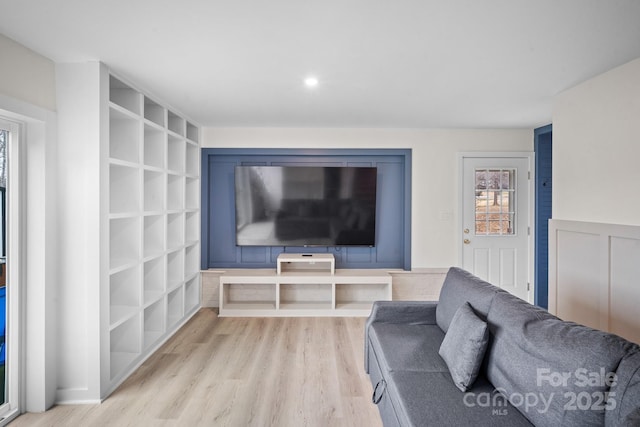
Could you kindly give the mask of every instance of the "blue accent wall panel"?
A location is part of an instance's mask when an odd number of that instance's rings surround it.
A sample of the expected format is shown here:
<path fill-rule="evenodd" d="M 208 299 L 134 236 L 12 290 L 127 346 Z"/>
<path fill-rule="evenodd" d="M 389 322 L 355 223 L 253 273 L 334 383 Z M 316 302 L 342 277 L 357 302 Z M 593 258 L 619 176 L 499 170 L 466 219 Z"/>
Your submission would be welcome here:
<path fill-rule="evenodd" d="M 209 189 L 207 204 L 209 209 L 208 224 L 209 236 L 216 236 L 202 241 L 207 242 L 209 250 L 209 257 L 208 264 L 221 265 L 225 263 L 237 263 L 236 256 L 235 235 L 232 228 L 235 223 L 235 211 L 233 205 L 220 203 L 220 201 L 233 199 L 234 183 L 234 170 L 236 163 L 227 161 L 217 162 L 212 158 L 209 163 L 209 175 L 208 179 Z"/>
<path fill-rule="evenodd" d="M 402 266 L 404 253 L 404 242 L 403 235 L 404 219 L 401 215 L 405 212 L 398 208 L 404 204 L 404 194 L 401 190 L 399 183 L 403 182 L 404 170 L 403 165 L 397 162 L 390 162 L 382 161 L 377 164 L 378 169 L 384 172 L 379 174 L 378 189 L 379 198 L 378 207 L 378 213 L 381 220 L 377 230 L 378 240 L 386 244 L 377 247 L 376 254 L 377 261 L 385 264 Z"/>
<path fill-rule="evenodd" d="M 278 254 L 283 252 L 334 253 L 337 268 L 410 268 L 410 208 L 410 183 L 411 159 L 410 150 L 311 150 L 263 149 L 259 150 L 245 149 L 219 149 L 203 148 L 202 153 L 202 252 L 202 268 L 274 268 Z M 378 184 L 376 226 L 376 246 L 372 248 L 366 247 L 240 247 L 235 245 L 235 216 L 234 173 L 236 165 L 319 166 L 374 166 L 378 168 Z"/>

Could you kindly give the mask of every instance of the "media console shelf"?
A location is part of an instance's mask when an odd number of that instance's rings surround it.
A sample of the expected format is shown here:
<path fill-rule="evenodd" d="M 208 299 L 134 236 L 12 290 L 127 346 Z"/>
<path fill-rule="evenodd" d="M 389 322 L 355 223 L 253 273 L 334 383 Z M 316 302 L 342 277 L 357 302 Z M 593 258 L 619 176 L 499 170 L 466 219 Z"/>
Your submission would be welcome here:
<path fill-rule="evenodd" d="M 282 272 L 278 274 L 271 269 L 229 270 L 220 277 L 219 317 L 262 316 L 294 317 L 307 316 L 369 316 L 374 300 L 392 300 L 392 277 L 385 270 L 339 269 L 332 274 L 327 269 L 323 272 L 311 271 Z"/>
<path fill-rule="evenodd" d="M 335 257 L 331 254 L 280 254 L 277 258 L 277 274 L 281 274 L 285 272 L 303 271 L 308 272 L 328 272 L 331 274 L 335 274 Z"/>

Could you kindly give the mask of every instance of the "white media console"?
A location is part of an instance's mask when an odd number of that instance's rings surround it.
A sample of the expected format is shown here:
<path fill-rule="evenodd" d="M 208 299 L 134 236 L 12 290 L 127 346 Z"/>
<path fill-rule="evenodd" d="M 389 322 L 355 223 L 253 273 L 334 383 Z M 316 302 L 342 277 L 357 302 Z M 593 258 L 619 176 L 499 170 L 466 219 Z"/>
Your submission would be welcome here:
<path fill-rule="evenodd" d="M 219 316 L 368 316 L 375 300 L 392 300 L 392 276 L 385 271 L 365 269 L 335 269 L 335 260 L 332 254 L 282 254 L 278 256 L 276 272 L 270 269 L 240 270 L 230 270 L 220 277 Z"/>

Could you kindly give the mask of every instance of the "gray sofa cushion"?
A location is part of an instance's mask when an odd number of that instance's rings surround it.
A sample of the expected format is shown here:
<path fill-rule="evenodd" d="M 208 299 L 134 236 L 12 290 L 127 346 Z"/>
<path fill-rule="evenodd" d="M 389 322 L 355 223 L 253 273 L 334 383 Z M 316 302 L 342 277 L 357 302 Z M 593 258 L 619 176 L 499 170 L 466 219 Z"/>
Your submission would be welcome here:
<path fill-rule="evenodd" d="M 494 388 L 484 377 L 479 377 L 472 388 L 465 394 L 455 387 L 449 374 L 445 372 L 425 372 L 393 371 L 387 377 L 387 389 L 399 421 L 402 426 L 474 426 L 503 426 L 508 427 L 531 426 L 530 422 L 515 408 L 500 396 L 496 396 Z"/>
<path fill-rule="evenodd" d="M 443 359 L 439 356 L 438 351 L 444 337 L 444 334 L 437 325 L 420 325 L 381 323 L 374 323 L 369 330 L 370 342 L 378 358 L 378 363 L 385 372 L 396 370 L 440 372 L 449 372 Z"/>
<path fill-rule="evenodd" d="M 446 363 L 449 369 L 455 385 L 462 391 L 466 391 L 477 378 L 487 346 L 489 335 L 487 324 L 476 315 L 470 305 L 465 302 L 457 311 L 452 320 L 448 330 L 439 349 L 439 353 Z"/>
<path fill-rule="evenodd" d="M 640 426 L 640 346 L 635 346 L 639 348 L 625 356 L 621 361 L 616 371 L 617 381 L 611 388 L 611 399 L 615 407 L 611 410 L 606 411 L 605 416 L 605 420 L 607 425 L 617 426 L 619 420 L 626 420 L 620 425 L 631 425 Z M 631 423 L 635 420 L 636 424 Z"/>
<path fill-rule="evenodd" d="M 452 319 L 459 307 L 467 302 L 472 306 L 476 313 L 482 318 L 486 318 L 494 296 L 500 289 L 459 268 L 451 267 L 448 272 L 442 287 L 436 311 L 436 322 L 444 332 L 447 332 Z"/>
<path fill-rule="evenodd" d="M 583 375 L 594 375 L 602 370 L 606 373 L 615 372 L 621 360 L 635 345 L 614 335 L 569 322 L 564 322 L 540 308 L 531 305 L 507 293 L 496 294 L 487 318 L 492 338 L 485 358 L 487 379 L 497 388 L 513 399 L 530 396 L 530 405 L 519 408 L 536 426 L 581 425 L 579 426 L 604 425 L 604 404 L 581 411 L 574 398 L 582 392 L 585 400 L 581 403 L 595 402 L 609 391 L 609 385 L 604 381 L 600 384 L 582 384 L 581 377 L 576 370 L 583 369 Z"/>
<path fill-rule="evenodd" d="M 636 408 L 633 412 L 629 413 L 622 421 L 622 426 L 625 427 L 636 427 L 640 426 L 640 408 Z"/>

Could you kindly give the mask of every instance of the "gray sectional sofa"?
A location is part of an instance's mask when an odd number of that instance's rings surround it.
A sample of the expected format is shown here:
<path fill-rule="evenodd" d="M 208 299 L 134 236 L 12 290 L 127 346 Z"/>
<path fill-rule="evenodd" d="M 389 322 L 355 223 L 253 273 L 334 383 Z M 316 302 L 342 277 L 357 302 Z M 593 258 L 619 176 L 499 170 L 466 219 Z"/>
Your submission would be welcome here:
<path fill-rule="evenodd" d="M 458 268 L 451 268 L 446 277 L 438 302 L 379 301 L 375 303 L 365 329 L 365 366 L 374 388 L 373 399 L 386 426 L 640 426 L 640 347 L 618 336 L 562 320 Z"/>

